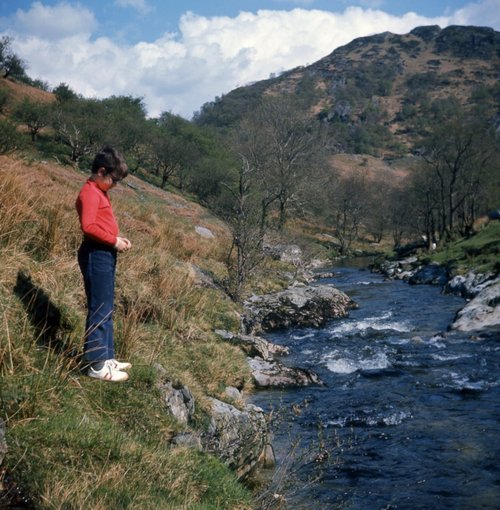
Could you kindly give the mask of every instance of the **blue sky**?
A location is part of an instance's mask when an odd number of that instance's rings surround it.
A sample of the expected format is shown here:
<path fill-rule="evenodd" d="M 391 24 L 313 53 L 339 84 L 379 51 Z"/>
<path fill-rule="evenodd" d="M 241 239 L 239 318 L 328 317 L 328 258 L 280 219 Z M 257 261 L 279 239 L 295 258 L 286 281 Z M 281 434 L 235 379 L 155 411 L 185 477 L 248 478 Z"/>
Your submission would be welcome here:
<path fill-rule="evenodd" d="M 27 62 L 30 76 L 47 81 L 51 87 L 64 82 L 87 97 L 104 97 L 124 94 L 143 98 L 150 115 L 155 116 L 164 111 L 172 111 L 188 118 L 205 103 L 239 86 L 297 66 L 312 63 L 355 38 L 385 31 L 405 34 L 418 25 L 438 24 L 442 27 L 452 24 L 489 26 L 500 31 L 500 0 L 210 0 L 183 1 L 165 0 L 0 0 L 0 35 L 12 36 L 15 51 Z"/>

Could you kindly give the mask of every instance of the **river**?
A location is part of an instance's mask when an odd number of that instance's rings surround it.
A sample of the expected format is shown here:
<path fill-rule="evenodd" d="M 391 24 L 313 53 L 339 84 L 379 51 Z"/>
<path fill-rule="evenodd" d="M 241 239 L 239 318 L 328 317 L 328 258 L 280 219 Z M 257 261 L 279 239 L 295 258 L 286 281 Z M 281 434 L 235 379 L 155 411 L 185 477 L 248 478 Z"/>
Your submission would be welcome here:
<path fill-rule="evenodd" d="M 455 509 L 500 509 L 500 351 L 499 334 L 472 337 L 468 334 L 446 331 L 456 312 L 465 303 L 462 298 L 443 294 L 437 286 L 413 286 L 404 282 L 387 280 L 383 276 L 355 267 L 346 265 L 333 268 L 334 277 L 326 280 L 345 292 L 359 304 L 359 309 L 351 311 L 348 318 L 332 321 L 320 329 L 306 328 L 275 332 L 266 336 L 272 342 L 290 347 L 290 354 L 281 360 L 287 365 L 313 369 L 325 383 L 325 387 L 259 391 L 252 401 L 273 414 L 274 445 L 277 462 L 272 490 L 287 501 L 289 509 L 350 509 L 354 510 L 395 509 Z"/>

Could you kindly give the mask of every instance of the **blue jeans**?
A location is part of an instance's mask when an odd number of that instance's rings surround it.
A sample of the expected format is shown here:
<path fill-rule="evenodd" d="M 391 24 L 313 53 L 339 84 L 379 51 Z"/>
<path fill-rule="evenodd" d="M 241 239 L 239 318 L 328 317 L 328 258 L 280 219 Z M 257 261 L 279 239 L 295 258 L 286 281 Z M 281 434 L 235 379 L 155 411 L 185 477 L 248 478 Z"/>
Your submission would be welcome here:
<path fill-rule="evenodd" d="M 83 276 L 88 309 L 87 310 L 86 330 L 84 348 L 84 357 L 86 361 L 91 363 L 115 358 L 114 347 L 113 315 L 114 301 L 115 276 L 117 253 L 114 248 L 90 240 L 86 238 L 78 250 L 78 261 Z"/>

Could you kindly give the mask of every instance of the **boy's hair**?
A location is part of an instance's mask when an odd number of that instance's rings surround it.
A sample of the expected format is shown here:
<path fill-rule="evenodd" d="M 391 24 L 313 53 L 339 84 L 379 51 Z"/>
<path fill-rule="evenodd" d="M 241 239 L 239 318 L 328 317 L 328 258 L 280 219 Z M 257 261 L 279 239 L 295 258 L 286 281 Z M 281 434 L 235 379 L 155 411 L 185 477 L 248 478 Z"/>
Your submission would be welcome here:
<path fill-rule="evenodd" d="M 113 174 L 120 179 L 124 179 L 128 174 L 128 168 L 122 155 L 115 149 L 111 147 L 104 147 L 101 151 L 97 153 L 92 164 L 91 170 L 93 174 L 96 174 L 100 168 L 105 168 L 105 175 Z"/>

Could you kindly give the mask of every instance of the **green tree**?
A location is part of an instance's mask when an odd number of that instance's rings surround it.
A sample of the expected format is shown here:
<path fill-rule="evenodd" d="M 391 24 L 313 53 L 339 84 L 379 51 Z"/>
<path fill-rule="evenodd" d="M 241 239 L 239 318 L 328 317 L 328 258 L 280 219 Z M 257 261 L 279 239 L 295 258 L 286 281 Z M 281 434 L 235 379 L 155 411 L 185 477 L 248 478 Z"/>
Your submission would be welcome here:
<path fill-rule="evenodd" d="M 26 63 L 12 51 L 12 39 L 7 36 L 0 37 L 0 69 L 2 70 L 4 79 L 10 76 L 17 78 L 26 78 Z"/>
<path fill-rule="evenodd" d="M 78 164 L 83 157 L 95 152 L 103 145 L 105 126 L 103 121 L 104 117 L 104 112 L 99 100 L 78 98 L 59 105 L 56 109 L 53 123 L 59 140 L 70 148 L 70 157 L 71 161 Z"/>
<path fill-rule="evenodd" d="M 4 112 L 9 101 L 10 95 L 7 89 L 0 89 L 0 113 L 4 113 Z"/>
<path fill-rule="evenodd" d="M 14 114 L 15 118 L 20 122 L 26 125 L 30 133 L 33 142 L 36 140 L 41 130 L 51 122 L 51 107 L 49 104 L 38 102 L 33 102 L 26 98 L 25 98 L 16 106 Z"/>
<path fill-rule="evenodd" d="M 64 102 L 77 99 L 78 95 L 69 87 L 69 85 L 63 82 L 53 89 L 53 94 L 55 95 L 56 99 L 59 103 L 64 103 Z"/>
<path fill-rule="evenodd" d="M 4 119 L 0 119 L 0 154 L 5 154 L 16 150 L 23 146 L 23 142 L 13 123 L 8 120 Z"/>

